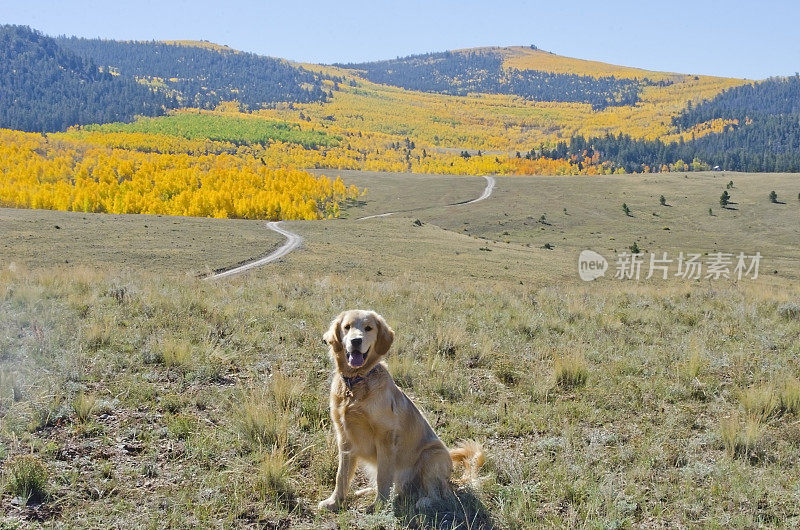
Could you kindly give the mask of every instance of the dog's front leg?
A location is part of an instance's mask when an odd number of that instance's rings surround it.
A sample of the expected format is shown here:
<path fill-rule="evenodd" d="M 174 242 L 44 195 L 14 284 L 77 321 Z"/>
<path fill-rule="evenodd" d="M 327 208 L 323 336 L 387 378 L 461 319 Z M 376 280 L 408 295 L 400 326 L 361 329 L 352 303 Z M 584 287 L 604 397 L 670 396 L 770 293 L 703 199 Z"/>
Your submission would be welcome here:
<path fill-rule="evenodd" d="M 376 478 L 377 488 L 377 494 L 374 503 L 368 507 L 368 513 L 371 513 L 380 508 L 381 505 L 389 500 L 394 477 L 395 466 L 394 459 L 394 454 L 392 450 L 392 444 L 386 442 L 377 444 L 377 474 Z"/>
<path fill-rule="evenodd" d="M 355 472 L 356 466 L 356 459 L 351 455 L 349 447 L 339 445 L 339 461 L 337 471 L 335 488 L 330 497 L 322 501 L 318 505 L 320 509 L 327 509 L 333 511 L 337 510 L 342 504 L 346 496 L 347 490 Z"/>

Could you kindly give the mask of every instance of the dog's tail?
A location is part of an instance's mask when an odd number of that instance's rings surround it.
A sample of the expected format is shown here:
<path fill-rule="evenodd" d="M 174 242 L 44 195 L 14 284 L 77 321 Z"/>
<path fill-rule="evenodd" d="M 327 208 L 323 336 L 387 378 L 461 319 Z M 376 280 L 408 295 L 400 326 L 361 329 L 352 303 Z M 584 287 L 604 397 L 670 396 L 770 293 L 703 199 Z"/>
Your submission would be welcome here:
<path fill-rule="evenodd" d="M 485 462 L 485 458 L 482 445 L 478 442 L 473 440 L 468 440 L 463 442 L 457 447 L 449 451 L 451 459 L 454 465 L 461 464 L 464 468 L 464 473 L 461 480 L 464 482 L 472 482 L 477 478 L 479 470 Z"/>

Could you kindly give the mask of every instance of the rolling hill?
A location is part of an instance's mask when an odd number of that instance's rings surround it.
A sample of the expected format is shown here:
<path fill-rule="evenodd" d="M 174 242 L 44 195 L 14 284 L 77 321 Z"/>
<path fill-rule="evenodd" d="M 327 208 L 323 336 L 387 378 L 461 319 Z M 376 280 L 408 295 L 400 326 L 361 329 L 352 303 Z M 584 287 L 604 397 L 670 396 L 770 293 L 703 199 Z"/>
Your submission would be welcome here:
<path fill-rule="evenodd" d="M 557 174 L 666 171 L 712 168 L 754 171 L 794 171 L 800 168 L 800 155 L 795 154 L 800 130 L 796 79 L 776 79 L 755 83 L 740 79 L 652 71 L 561 56 L 531 47 L 487 47 L 427 54 L 384 61 L 329 65 L 300 64 L 244 52 L 204 41 L 132 42 L 62 37 L 52 39 L 22 27 L 4 26 L 4 31 L 41 50 L 33 54 L 18 54 L 19 44 L 6 43 L 2 49 L 11 62 L 40 57 L 36 67 L 20 70 L 37 75 L 9 75 L 0 80 L 0 90 L 17 95 L 0 99 L 0 127 L 32 131 L 58 131 L 70 125 L 132 121 L 136 115 L 151 116 L 186 108 L 207 115 L 202 118 L 181 118 L 124 127 L 120 124 L 69 133 L 70 137 L 108 146 L 159 151 L 161 144 L 175 150 L 173 138 L 207 138 L 244 147 L 253 146 L 268 166 L 480 174 Z M 56 83 L 67 71 L 93 82 Z M 300 141 L 297 149 L 294 138 L 319 138 L 322 133 L 336 142 Z M 275 134 L 276 123 L 292 135 Z M 174 126 L 191 122 L 191 132 Z M 96 97 L 94 87 L 102 86 L 103 97 Z M 41 102 L 50 101 L 51 111 L 44 111 Z"/>
<path fill-rule="evenodd" d="M 258 109 L 275 102 L 324 102 L 330 95 L 322 89 L 321 76 L 283 60 L 234 50 L 209 43 L 190 41 L 152 42 L 73 38 L 56 39 L 60 46 L 96 63 L 113 68 L 122 75 L 129 76 L 175 95 L 182 107 L 213 108 L 223 101 L 236 100 L 250 109 Z"/>
<path fill-rule="evenodd" d="M 28 28 L 17 26 L 0 26 L 0 127 L 29 131 L 49 131 L 62 130 L 72 125 L 133 119 L 135 115 L 162 115 L 165 108 L 174 106 L 174 100 L 166 94 L 155 92 L 129 78 L 116 76 L 92 62 L 58 46 L 54 40 Z"/>
<path fill-rule="evenodd" d="M 618 79 L 613 76 L 603 76 L 597 77 L 563 73 L 553 73 L 530 69 L 520 69 L 505 67 L 503 55 L 493 50 L 475 51 L 434 53 L 393 60 L 368 63 L 340 65 L 344 68 L 354 70 L 372 82 L 426 92 L 456 95 L 467 95 L 471 93 L 504 94 L 520 96 L 529 100 L 589 103 L 595 109 L 603 109 L 610 106 L 636 105 L 641 89 L 652 82 L 648 79 Z"/>

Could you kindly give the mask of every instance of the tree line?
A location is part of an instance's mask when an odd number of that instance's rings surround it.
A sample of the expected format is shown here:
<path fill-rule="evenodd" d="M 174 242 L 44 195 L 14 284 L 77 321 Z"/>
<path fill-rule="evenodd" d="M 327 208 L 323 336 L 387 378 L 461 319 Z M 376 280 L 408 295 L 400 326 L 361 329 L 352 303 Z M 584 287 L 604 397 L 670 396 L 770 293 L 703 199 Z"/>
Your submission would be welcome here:
<path fill-rule="evenodd" d="M 670 142 L 636 139 L 623 134 L 592 137 L 574 136 L 568 141 L 562 141 L 552 148 L 541 147 L 527 152 L 526 157 L 533 158 L 540 156 L 553 159 L 576 160 L 595 157 L 600 162 L 610 162 L 628 172 L 659 171 L 666 167 L 672 169 L 690 169 L 689 165 L 695 161 L 694 169 L 707 169 L 716 166 L 723 170 L 753 172 L 800 172 L 800 123 L 794 115 L 777 115 L 743 126 L 730 129 L 724 133 L 710 134 L 694 140 Z"/>

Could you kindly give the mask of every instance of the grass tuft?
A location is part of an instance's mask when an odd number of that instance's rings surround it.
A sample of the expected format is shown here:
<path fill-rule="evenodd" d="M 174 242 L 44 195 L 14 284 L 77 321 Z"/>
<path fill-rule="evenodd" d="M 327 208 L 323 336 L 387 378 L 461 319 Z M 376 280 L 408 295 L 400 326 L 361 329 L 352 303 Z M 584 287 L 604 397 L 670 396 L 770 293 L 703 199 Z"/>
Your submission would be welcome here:
<path fill-rule="evenodd" d="M 184 414 L 178 414 L 170 417 L 167 421 L 167 427 L 168 431 L 173 438 L 181 440 L 185 440 L 189 438 L 192 433 L 196 431 L 197 427 L 196 421 L 194 417 Z"/>
<path fill-rule="evenodd" d="M 588 367 L 584 356 L 580 354 L 570 354 L 556 357 L 554 363 L 554 385 L 563 389 L 569 389 L 581 387 L 585 385 L 588 379 Z"/>
<path fill-rule="evenodd" d="M 775 387 L 772 383 L 767 383 L 763 384 L 755 385 L 739 393 L 739 400 L 745 411 L 748 417 L 762 423 L 765 422 L 779 411 L 780 399 Z"/>
<path fill-rule="evenodd" d="M 513 364 L 509 362 L 501 362 L 494 368 L 494 372 L 498 379 L 506 386 L 515 386 L 519 381 L 519 376 Z"/>
<path fill-rule="evenodd" d="M 49 474 L 43 462 L 34 455 L 22 455 L 9 462 L 4 473 L 6 477 L 6 490 L 15 496 L 21 497 L 27 503 L 45 501 L 48 496 L 48 480 Z"/>
<path fill-rule="evenodd" d="M 678 365 L 678 374 L 681 380 L 685 382 L 691 382 L 698 378 L 708 365 L 708 362 L 704 356 L 699 351 L 695 350 L 690 353 L 690 354 L 683 362 Z"/>
<path fill-rule="evenodd" d="M 788 413 L 796 414 L 800 413 L 800 380 L 790 376 L 784 383 L 779 395 L 780 407 L 783 412 Z"/>
<path fill-rule="evenodd" d="M 265 392 L 253 391 L 242 399 L 237 421 L 238 429 L 246 447 L 252 450 L 268 447 L 286 448 L 288 443 L 289 424 L 290 416 L 286 410 L 277 406 L 271 396 Z"/>
<path fill-rule="evenodd" d="M 269 387 L 270 392 L 276 404 L 284 410 L 288 410 L 294 407 L 299 403 L 303 393 L 304 384 L 301 379 L 287 376 L 280 372 L 276 372 L 272 377 Z"/>
<path fill-rule="evenodd" d="M 258 469 L 255 486 L 258 493 L 264 498 L 273 498 L 282 501 L 292 500 L 295 496 L 295 492 L 291 482 L 292 469 L 290 463 L 287 459 L 286 454 L 280 449 L 274 448 L 266 453 Z"/>
<path fill-rule="evenodd" d="M 92 395 L 88 395 L 81 391 L 75 397 L 72 402 L 72 407 L 75 412 L 77 419 L 80 423 L 85 423 L 96 410 L 97 408 L 97 401 L 96 397 Z"/>
<path fill-rule="evenodd" d="M 193 364 L 193 358 L 191 345 L 185 340 L 178 340 L 171 338 L 166 338 L 161 345 L 161 354 L 160 359 L 166 367 L 175 369 L 182 372 L 189 371 Z"/>
<path fill-rule="evenodd" d="M 733 458 L 739 457 L 748 459 L 752 462 L 762 459 L 764 450 L 762 442 L 766 427 L 758 418 L 751 416 L 742 417 L 737 413 L 720 421 L 720 433 L 723 445 L 727 453 Z"/>
<path fill-rule="evenodd" d="M 84 341 L 88 350 L 93 351 L 99 350 L 110 345 L 112 340 L 112 333 L 108 322 L 93 321 L 84 331 Z"/>

